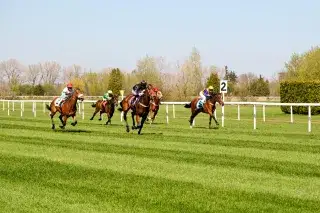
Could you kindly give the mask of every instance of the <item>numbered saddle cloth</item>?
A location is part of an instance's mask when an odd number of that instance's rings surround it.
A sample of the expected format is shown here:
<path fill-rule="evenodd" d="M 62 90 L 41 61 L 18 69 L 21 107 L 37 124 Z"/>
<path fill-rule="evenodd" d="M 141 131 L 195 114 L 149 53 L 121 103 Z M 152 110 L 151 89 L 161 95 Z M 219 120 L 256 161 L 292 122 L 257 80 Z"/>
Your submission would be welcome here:
<path fill-rule="evenodd" d="M 197 109 L 199 109 L 203 108 L 204 101 L 203 103 L 202 99 L 199 99 L 196 105 Z"/>

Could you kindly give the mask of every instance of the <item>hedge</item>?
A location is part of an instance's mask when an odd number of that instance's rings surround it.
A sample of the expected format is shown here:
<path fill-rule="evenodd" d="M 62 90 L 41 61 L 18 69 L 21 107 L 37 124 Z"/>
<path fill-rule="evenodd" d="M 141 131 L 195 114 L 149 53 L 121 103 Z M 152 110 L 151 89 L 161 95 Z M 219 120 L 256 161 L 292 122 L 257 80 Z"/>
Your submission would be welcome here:
<path fill-rule="evenodd" d="M 280 102 L 283 103 L 320 103 L 320 82 L 318 81 L 311 82 L 301 81 L 282 81 L 284 82 L 280 82 Z M 296 114 L 308 114 L 308 107 L 298 106 L 293 106 L 293 113 Z M 320 107 L 311 107 L 311 112 L 314 116 L 316 114 L 320 114 Z M 286 113 L 290 113 L 290 106 L 281 106 L 281 110 Z"/>

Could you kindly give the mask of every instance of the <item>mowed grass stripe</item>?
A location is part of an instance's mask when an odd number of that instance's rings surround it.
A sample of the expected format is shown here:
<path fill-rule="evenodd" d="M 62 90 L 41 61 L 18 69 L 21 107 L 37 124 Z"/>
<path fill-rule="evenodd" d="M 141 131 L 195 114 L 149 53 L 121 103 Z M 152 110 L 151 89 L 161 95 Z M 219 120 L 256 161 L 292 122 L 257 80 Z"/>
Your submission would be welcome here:
<path fill-rule="evenodd" d="M 315 200 L 319 199 L 320 191 L 314 190 L 316 188 L 320 188 L 320 184 L 316 178 L 308 177 L 297 177 L 293 176 L 289 177 L 272 173 L 260 172 L 238 168 L 222 167 L 200 164 L 193 164 L 182 162 L 171 161 L 167 159 L 157 159 L 130 155 L 109 153 L 105 153 L 77 150 L 72 150 L 63 148 L 38 145 L 21 144 L 18 146 L 15 144 L 2 142 L 1 153 L 8 154 L 32 157 L 40 157 L 49 160 L 97 169 L 107 169 L 123 173 L 165 178 L 178 181 L 191 182 L 201 184 L 208 187 L 215 186 L 219 186 L 225 188 L 234 188 L 238 190 L 243 190 L 249 192 L 266 192 L 279 195 L 291 196 L 303 199 L 308 199 Z"/>
<path fill-rule="evenodd" d="M 26 190 L 30 190 L 30 194 L 21 198 L 22 200 L 29 199 L 33 201 L 38 201 L 40 205 L 32 207 L 39 210 L 46 208 L 60 210 L 60 211 L 71 209 L 76 212 L 84 212 L 86 209 L 92 212 L 101 210 L 103 207 L 106 212 L 246 212 L 267 211 L 298 212 L 302 210 L 316 213 L 319 202 L 308 200 L 275 195 L 269 193 L 263 192 L 248 193 L 244 191 L 230 188 L 210 187 L 204 187 L 203 185 L 190 182 L 184 182 L 162 178 L 120 173 L 115 171 L 86 168 L 59 162 L 54 162 L 36 158 L 6 156 L 0 156 L 2 178 L 0 181 L 6 180 L 10 180 L 10 185 L 22 185 Z M 36 189 L 47 198 L 50 202 L 46 202 L 44 206 L 37 195 L 33 198 L 29 198 L 35 194 L 31 192 Z M 57 200 L 50 197 L 59 197 L 56 195 L 62 195 Z"/>
<path fill-rule="evenodd" d="M 4 139 L 8 142 L 12 142 L 35 145 L 44 145 L 50 147 L 55 147 L 86 151 L 91 151 L 105 153 L 123 154 L 157 159 L 157 158 L 166 160 L 190 163 L 208 165 L 249 169 L 254 171 L 271 172 L 289 176 L 295 175 L 298 176 L 320 177 L 320 166 L 316 165 L 301 163 L 294 163 L 288 162 L 284 163 L 280 161 L 271 160 L 225 154 L 212 154 L 198 153 L 191 151 L 186 151 L 174 149 L 153 148 L 126 144 L 95 143 L 89 143 L 80 141 L 76 141 L 56 139 L 52 139 L 49 141 L 43 138 L 37 137 L 29 137 L 11 136 L 6 138 L 0 135 L 0 141 Z"/>
<path fill-rule="evenodd" d="M 84 135 L 78 134 L 73 134 L 72 138 L 69 138 L 68 140 L 89 142 L 92 143 L 125 144 L 132 145 L 137 147 L 146 148 L 156 148 L 170 150 L 192 151 L 201 154 L 201 153 L 214 154 L 226 154 L 231 155 L 265 159 L 286 162 L 300 163 L 309 164 L 320 165 L 320 154 L 316 153 L 305 154 L 304 152 L 294 151 L 271 150 L 267 150 L 251 148 L 243 148 L 208 144 L 186 143 L 177 142 L 166 139 L 157 141 L 153 140 L 151 136 L 145 138 L 141 137 L 131 134 L 131 138 L 117 138 L 98 136 L 93 137 L 92 135 Z M 15 136 L 30 136 L 46 138 L 49 142 L 52 138 L 56 139 L 63 138 L 67 135 L 64 134 L 70 134 L 70 132 L 54 132 L 50 131 L 46 133 L 40 133 L 36 131 L 26 130 L 20 130 L 19 132 L 12 130 L 0 134 L 8 137 Z"/>

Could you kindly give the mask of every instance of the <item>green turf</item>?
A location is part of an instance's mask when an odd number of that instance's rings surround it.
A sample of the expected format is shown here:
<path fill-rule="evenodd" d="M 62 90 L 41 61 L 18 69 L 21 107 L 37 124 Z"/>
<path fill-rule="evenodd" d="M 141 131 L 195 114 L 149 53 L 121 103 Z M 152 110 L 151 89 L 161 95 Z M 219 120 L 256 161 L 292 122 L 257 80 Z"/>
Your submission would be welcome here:
<path fill-rule="evenodd" d="M 50 129 L 51 123 L 47 112 L 43 112 L 42 103 L 38 103 L 36 117 L 32 116 L 31 105 L 26 103 L 22 119 L 20 115 L 20 105 L 15 103 L 15 112 L 10 106 L 10 115 L 0 107 L 0 212 L 7 212 L 225 212 L 320 212 L 320 116 L 312 116 L 312 132 L 308 133 L 307 117 L 303 115 L 294 115 L 294 123 L 290 124 L 290 115 L 283 114 L 278 107 L 266 107 L 266 123 L 262 119 L 262 107 L 257 107 L 257 129 L 253 130 L 253 110 L 251 106 L 241 107 L 241 120 L 237 121 L 237 106 L 225 106 L 225 126 L 209 130 L 207 115 L 202 114 L 197 117 L 195 127 L 191 130 L 188 123 L 189 110 L 176 105 L 176 118 L 172 118 L 172 106 L 169 107 L 169 125 L 166 124 L 165 106 L 161 106 L 160 114 L 153 125 L 146 125 L 142 131 L 142 135 L 137 135 L 137 131 L 125 132 L 124 123 L 120 123 L 120 113 L 116 111 L 111 126 L 104 126 L 105 121 L 89 120 L 93 109 L 86 103 L 84 120 L 78 115 L 78 126 L 70 126 L 71 118 L 65 130 L 58 129 L 54 131 Z M 221 107 L 218 105 L 218 119 L 221 125 Z M 57 128 L 59 123 L 55 117 Z"/>

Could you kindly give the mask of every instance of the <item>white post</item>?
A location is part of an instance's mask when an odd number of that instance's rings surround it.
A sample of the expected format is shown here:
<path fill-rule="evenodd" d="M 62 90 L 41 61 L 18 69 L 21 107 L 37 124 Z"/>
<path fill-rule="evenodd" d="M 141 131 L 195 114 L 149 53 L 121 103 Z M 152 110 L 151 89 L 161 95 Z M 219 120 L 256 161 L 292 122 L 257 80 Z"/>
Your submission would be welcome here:
<path fill-rule="evenodd" d="M 16 102 L 12 101 L 12 111 L 14 111 L 14 103 Z"/>
<path fill-rule="evenodd" d="M 238 120 L 240 120 L 240 105 L 238 103 Z"/>
<path fill-rule="evenodd" d="M 10 114 L 10 101 L 8 99 L 8 107 L 7 112 L 8 110 L 8 117 Z"/>
<path fill-rule="evenodd" d="M 293 123 L 293 106 L 290 106 L 290 110 L 291 118 L 291 123 Z"/>
<path fill-rule="evenodd" d="M 121 97 L 121 101 L 123 101 L 124 97 L 124 90 L 120 90 Z M 124 112 L 122 111 L 120 116 L 121 120 L 122 123 L 123 120 L 123 116 Z"/>
<path fill-rule="evenodd" d="M 222 127 L 224 127 L 224 106 L 222 106 Z"/>
<path fill-rule="evenodd" d="M 215 118 L 217 118 L 217 111 L 215 109 L 214 114 Z"/>
<path fill-rule="evenodd" d="M 34 106 L 34 117 L 36 117 L 36 102 L 33 102 Z"/>
<path fill-rule="evenodd" d="M 308 106 L 308 132 L 311 132 L 311 106 Z"/>
<path fill-rule="evenodd" d="M 175 105 L 173 103 L 172 107 L 173 113 L 173 118 L 175 118 Z"/>
<path fill-rule="evenodd" d="M 169 123 L 168 110 L 168 103 L 166 106 L 166 119 L 167 125 Z"/>
<path fill-rule="evenodd" d="M 265 105 L 263 105 L 263 121 L 265 122 L 266 121 L 265 118 Z"/>
<path fill-rule="evenodd" d="M 254 105 L 253 113 L 254 121 L 254 131 L 256 128 L 256 105 Z"/>
<path fill-rule="evenodd" d="M 23 101 L 20 102 L 20 103 L 21 117 L 23 117 Z"/>
<path fill-rule="evenodd" d="M 79 108 L 78 110 L 80 115 L 81 111 L 81 103 L 78 104 Z"/>
<path fill-rule="evenodd" d="M 84 102 L 82 102 L 82 119 L 84 119 Z"/>

